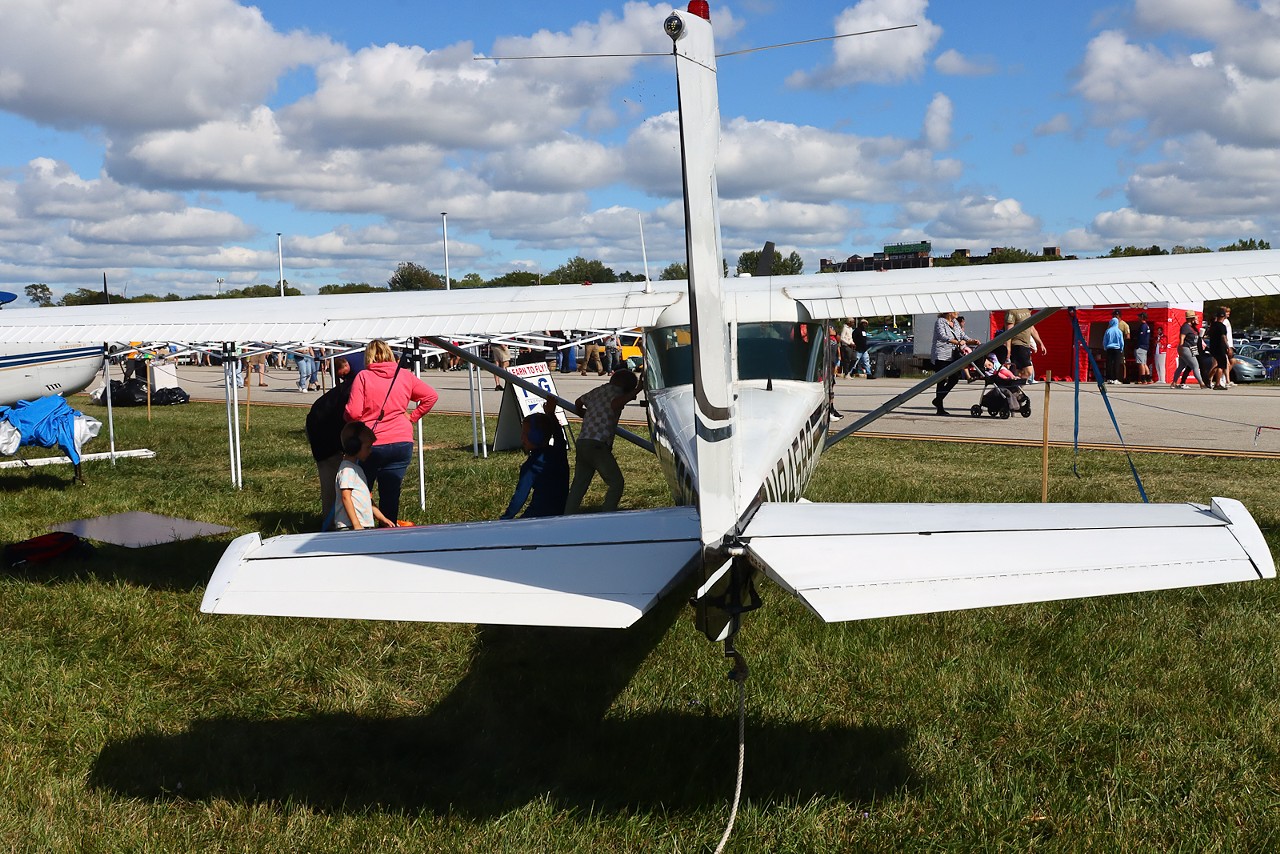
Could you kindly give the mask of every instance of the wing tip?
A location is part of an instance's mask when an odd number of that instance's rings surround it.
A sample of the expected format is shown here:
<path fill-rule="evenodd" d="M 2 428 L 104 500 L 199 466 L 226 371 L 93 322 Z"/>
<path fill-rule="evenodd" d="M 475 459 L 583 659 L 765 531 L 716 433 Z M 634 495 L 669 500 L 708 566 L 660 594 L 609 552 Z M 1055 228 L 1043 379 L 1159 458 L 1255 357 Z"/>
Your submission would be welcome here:
<path fill-rule="evenodd" d="M 231 542 L 217 564 L 208 584 L 199 609 L 204 613 L 217 613 L 217 607 L 223 593 L 234 579 L 247 555 L 261 547 L 261 538 L 259 533 L 255 532 L 238 537 Z"/>
<path fill-rule="evenodd" d="M 1226 522 L 1230 531 L 1253 564 L 1260 578 L 1276 578 L 1277 574 L 1274 559 L 1265 538 L 1256 522 L 1242 502 L 1231 498 L 1215 497 L 1211 499 L 1210 510 L 1214 516 Z"/>

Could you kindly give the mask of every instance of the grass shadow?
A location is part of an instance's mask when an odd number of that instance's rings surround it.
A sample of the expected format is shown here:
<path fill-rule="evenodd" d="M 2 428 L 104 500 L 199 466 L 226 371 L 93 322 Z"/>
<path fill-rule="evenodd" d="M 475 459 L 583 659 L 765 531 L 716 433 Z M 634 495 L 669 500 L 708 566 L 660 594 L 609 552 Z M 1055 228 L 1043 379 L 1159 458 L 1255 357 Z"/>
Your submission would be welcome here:
<path fill-rule="evenodd" d="M 442 814 L 460 811 L 478 818 L 492 818 L 546 794 L 565 807 L 591 811 L 632 809 L 691 810 L 722 803 L 730 793 L 736 753 L 736 719 L 685 708 L 619 716 L 607 712 L 682 609 L 684 598 L 679 591 L 629 631 L 495 627 L 481 627 L 471 669 L 446 699 L 423 717 L 373 718 L 347 714 L 322 714 L 286 720 L 219 718 L 194 720 L 183 733 L 146 733 L 105 745 L 94 762 L 88 784 L 126 797 L 279 803 L 292 802 L 329 812 L 358 812 L 369 809 Z M 916 782 L 902 754 L 908 735 L 900 729 L 749 720 L 746 792 L 754 801 L 832 796 L 857 803 L 881 798 Z M 752 768 L 767 769 L 753 778 Z"/>
<path fill-rule="evenodd" d="M 318 511 L 288 510 L 251 512 L 246 515 L 254 521 L 254 529 L 260 533 L 263 539 L 279 535 L 299 533 L 314 533 L 319 531 L 323 520 Z"/>
<path fill-rule="evenodd" d="M 68 465 L 56 467 L 59 472 L 65 472 L 65 474 L 55 474 L 46 467 L 36 467 L 28 468 L 17 467 L 0 471 L 0 493 L 14 493 L 32 489 L 65 489 L 80 485 L 74 479 L 72 466 Z"/>

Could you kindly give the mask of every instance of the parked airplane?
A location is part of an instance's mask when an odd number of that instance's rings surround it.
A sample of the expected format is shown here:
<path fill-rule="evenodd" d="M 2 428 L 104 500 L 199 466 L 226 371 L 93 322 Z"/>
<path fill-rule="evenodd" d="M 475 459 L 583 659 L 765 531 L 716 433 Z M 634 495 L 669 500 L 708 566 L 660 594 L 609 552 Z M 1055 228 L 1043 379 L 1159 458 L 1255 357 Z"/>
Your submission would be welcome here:
<path fill-rule="evenodd" d="M 553 328 L 644 328 L 649 421 L 659 462 L 679 507 L 599 515 L 471 523 L 373 532 L 239 537 L 227 548 L 210 581 L 201 608 L 211 613 L 606 627 L 630 626 L 689 572 L 698 573 L 698 624 L 709 638 L 731 644 L 742 614 L 760 603 L 753 583 L 761 573 L 800 598 L 824 620 L 837 621 L 1275 577 L 1274 561 L 1261 532 L 1240 502 L 1216 497 L 1207 505 L 1021 504 L 842 505 L 798 503 L 826 442 L 830 377 L 822 320 L 836 317 L 1241 297 L 1280 292 L 1280 251 L 884 272 L 874 277 L 841 274 L 723 280 L 715 166 L 720 137 L 714 44 L 705 1 L 665 19 L 677 69 L 689 282 L 633 283 L 291 299 L 286 317 L 275 300 L 238 301 L 234 306 L 199 304 L 106 306 L 0 313 L 3 340 L 163 341 L 328 340 L 484 335 Z M 936 556 L 952 552 L 1037 555 L 1035 566 L 955 565 Z M 830 560 L 836 555 L 859 555 L 858 562 Z"/>
<path fill-rule="evenodd" d="M 21 400 L 30 400 L 55 394 L 66 396 L 86 388 L 101 371 L 103 363 L 103 349 L 101 345 L 89 346 L 78 344 L 51 344 L 34 347 L 0 342 L 0 405 L 12 405 Z"/>

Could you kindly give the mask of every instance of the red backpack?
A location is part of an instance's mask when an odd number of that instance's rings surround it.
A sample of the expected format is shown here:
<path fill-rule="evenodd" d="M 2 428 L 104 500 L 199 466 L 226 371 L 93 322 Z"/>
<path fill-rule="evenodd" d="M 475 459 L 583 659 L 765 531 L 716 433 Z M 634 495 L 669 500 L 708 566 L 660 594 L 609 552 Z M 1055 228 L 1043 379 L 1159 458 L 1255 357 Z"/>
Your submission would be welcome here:
<path fill-rule="evenodd" d="M 72 557 L 83 558 L 91 556 L 94 552 L 94 547 L 86 540 L 76 535 L 66 532 L 52 532 L 7 545 L 4 550 L 4 563 L 12 569 L 29 563 L 42 563 L 62 557 Z"/>

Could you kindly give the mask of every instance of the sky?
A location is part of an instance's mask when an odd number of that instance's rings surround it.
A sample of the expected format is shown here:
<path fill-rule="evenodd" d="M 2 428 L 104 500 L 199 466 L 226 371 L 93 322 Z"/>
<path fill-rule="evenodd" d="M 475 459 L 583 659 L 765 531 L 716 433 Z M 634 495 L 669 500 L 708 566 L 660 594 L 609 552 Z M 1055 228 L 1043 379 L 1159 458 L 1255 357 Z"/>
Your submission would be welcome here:
<path fill-rule="evenodd" d="M 193 295 L 277 280 L 280 255 L 286 280 L 308 293 L 333 282 L 384 283 L 402 260 L 444 273 L 443 212 L 447 212 L 449 275 L 548 272 L 575 255 L 599 259 L 618 272 L 642 273 L 641 221 L 651 276 L 684 254 L 673 61 L 670 56 L 490 61 L 481 56 L 670 52 L 661 24 L 672 6 L 640 2 L 464 2 L 293 0 L 0 0 L 0 290 L 47 282 L 56 294 L 109 281 L 113 292 Z M 1116 245 L 1220 246 L 1246 236 L 1276 241 L 1280 193 L 1280 0 L 1138 0 L 1052 4 L 1001 2 L 711 0 L 719 52 L 910 24 L 910 29 L 725 57 L 718 64 L 723 136 L 718 169 L 724 246 L 729 262 L 770 240 L 817 272 L 820 259 L 876 252 L 887 243 L 932 240 L 935 254 L 1004 246 L 1096 256 Z"/>

